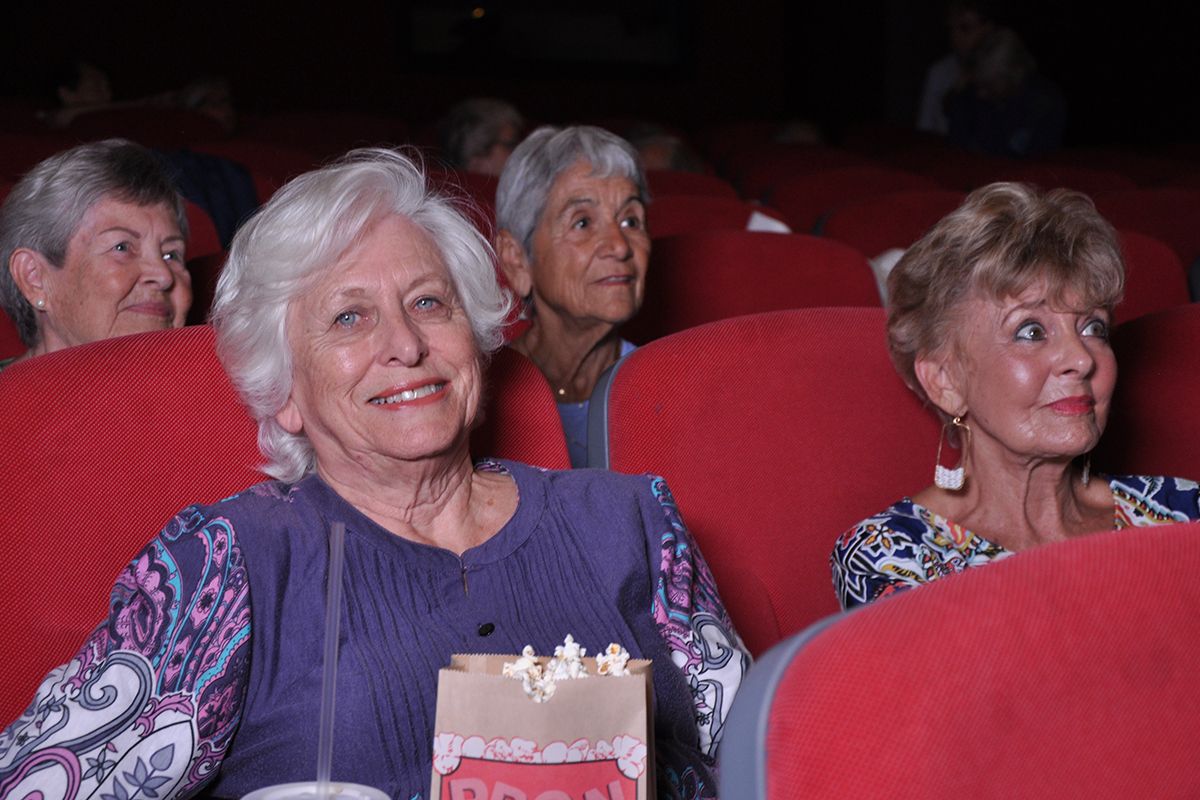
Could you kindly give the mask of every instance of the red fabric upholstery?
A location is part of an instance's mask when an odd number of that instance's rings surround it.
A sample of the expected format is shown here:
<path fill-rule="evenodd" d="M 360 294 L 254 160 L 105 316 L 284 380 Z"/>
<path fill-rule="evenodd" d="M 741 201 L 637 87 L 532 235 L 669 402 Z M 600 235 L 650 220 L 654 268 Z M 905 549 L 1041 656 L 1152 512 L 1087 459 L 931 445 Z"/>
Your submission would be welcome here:
<path fill-rule="evenodd" d="M 552 390 L 542 374 L 530 360 L 507 346 L 494 355 L 487 371 L 487 405 L 482 424 L 472 433 L 471 450 L 474 458 L 499 457 L 520 461 L 549 469 L 569 469 L 570 463 L 566 443 Z"/>
<path fill-rule="evenodd" d="M 606 407 L 610 469 L 630 473 L 654 472 L 665 476 L 719 583 L 724 600 L 747 643 L 755 653 L 837 609 L 828 561 L 836 537 L 853 523 L 930 483 L 939 425 L 895 374 L 886 351 L 882 308 L 834 308 L 775 312 L 715 322 L 652 342 L 624 359 L 608 391 Z"/>
<path fill-rule="evenodd" d="M 706 195 L 722 197 L 737 198 L 737 193 L 733 186 L 722 179 L 710 174 L 671 170 L 646 170 L 646 178 L 651 197 L 656 198 L 669 195 Z"/>
<path fill-rule="evenodd" d="M 495 202 L 498 177 L 463 171 L 450 171 L 430 170 L 429 177 L 430 183 L 440 192 L 458 200 L 467 216 L 490 241 L 494 238 L 495 220 Z"/>
<path fill-rule="evenodd" d="M 1200 352 L 1200 304 L 1187 304 L 1134 319 L 1117 327 L 1112 340 L 1119 366 L 1119 376 L 1107 430 L 1093 459 L 1099 467 L 1114 472 L 1174 475 L 1200 481 L 1200 418 L 1194 398 L 1200 397 L 1200 371 L 1195 366 L 1195 354 Z"/>
<path fill-rule="evenodd" d="M 1104 192 L 1098 193 L 1094 198 L 1098 210 L 1117 228 L 1138 231 L 1156 238 L 1173 248 L 1187 268 L 1200 257 L 1200 190 L 1176 188 L 1157 188 Z"/>
<path fill-rule="evenodd" d="M 26 133 L 0 132 L 0 178 L 8 179 L 14 182 L 44 159 L 69 148 L 77 143 L 75 139 L 63 134 L 47 132 Z"/>
<path fill-rule="evenodd" d="M 291 178 L 315 168 L 319 159 L 313 153 L 298 147 L 241 139 L 230 139 L 218 141 L 197 143 L 191 146 L 194 150 L 226 158 L 240 164 L 250 171 L 259 202 L 264 204 L 279 187 Z"/>
<path fill-rule="evenodd" d="M 227 132 L 215 118 L 199 111 L 179 108 L 145 106 L 107 109 L 80 114 L 71 121 L 66 132 L 80 142 L 116 137 L 127 138 L 147 147 L 162 149 L 184 148 L 196 141 L 219 139 L 226 136 Z"/>
<path fill-rule="evenodd" d="M 821 630 L 796 652 L 774 695 L 765 742 L 724 740 L 722 759 L 766 755 L 768 796 L 774 800 L 814 798 L 918 797 L 933 800 L 968 798 L 1071 798 L 1192 797 L 1200 793 L 1200 763 L 1193 746 L 1200 729 L 1200 695 L 1195 686 L 1200 640 L 1195 634 L 1200 605 L 1200 531 L 1195 524 L 1097 534 L 1046 547 L 873 604 Z"/>
<path fill-rule="evenodd" d="M 1060 151 L 1045 160 L 1052 162 L 1117 172 L 1133 180 L 1138 186 L 1147 187 L 1157 185 L 1180 172 L 1181 162 L 1171 158 L 1165 158 L 1134 151 L 1127 148 L 1100 148 L 1076 148 Z"/>
<path fill-rule="evenodd" d="M 208 212 L 196 203 L 184 199 L 189 228 L 189 234 L 186 252 L 188 259 L 220 253 L 222 248 L 216 226 Z"/>
<path fill-rule="evenodd" d="M 262 480 L 255 427 L 215 357 L 211 328 L 193 327 L 100 341 L 18 363 L 0 373 L 0 441 L 4 441 L 3 505 L 0 510 L 6 550 L 0 569 L 5 611 L 0 616 L 0 638 L 12 656 L 0 662 L 0 726 L 17 716 L 47 670 L 69 658 L 104 613 L 113 580 L 132 555 L 179 510 L 192 503 L 214 501 Z"/>
<path fill-rule="evenodd" d="M 655 240 L 646 282 L 646 294 L 641 312 L 622 330 L 624 335 L 634 341 L 643 342 L 715 320 L 767 311 L 825 306 L 867 306 L 881 304 L 875 279 L 864 257 L 856 249 L 831 240 L 797 234 L 758 233 L 741 230 L 718 230 Z"/>
<path fill-rule="evenodd" d="M 984 185 L 994 180 L 994 175 L 1013 164 L 1011 160 L 943 145 L 939 147 L 926 145 L 891 154 L 887 159 L 888 163 L 897 168 L 929 176 L 946 188 L 965 191 Z"/>
<path fill-rule="evenodd" d="M 820 145 L 769 144 L 736 153 L 731 157 L 729 169 L 742 196 L 751 200 L 766 200 L 782 179 L 823 170 L 870 163 L 865 157 L 850 152 Z"/>
<path fill-rule="evenodd" d="M 204 324 L 207 320 L 215 295 L 215 289 L 227 256 L 224 251 L 188 259 L 187 265 L 192 281 L 192 305 L 187 318 L 188 324 Z"/>
<path fill-rule="evenodd" d="M 19 355 L 25 352 L 26 348 L 22 342 L 15 324 L 6 313 L 0 312 L 0 359 L 5 359 Z"/>
<path fill-rule="evenodd" d="M 654 239 L 688 233 L 699 233 L 717 229 L 744 230 L 751 216 L 756 210 L 769 216 L 778 216 L 778 212 L 734 198 L 710 195 L 669 195 L 652 199 L 647 213 L 648 230 Z"/>
<path fill-rule="evenodd" d="M 907 248 L 944 216 L 959 206 L 965 198 L 965 193 L 949 190 L 916 190 L 896 192 L 852 202 L 832 211 L 826 220 L 823 230 L 824 235 L 852 245 L 870 259 L 891 248 Z"/>
<path fill-rule="evenodd" d="M 776 186 L 770 198 L 770 204 L 778 209 L 796 232 L 814 232 L 825 215 L 833 209 L 848 202 L 896 191 L 913 190 L 936 190 L 941 188 L 934 179 L 922 175 L 871 165 L 862 165 L 827 170 L 783 179 Z"/>
<path fill-rule="evenodd" d="M 988 182 L 999 181 L 1021 182 L 1032 184 L 1046 190 L 1061 187 L 1065 187 L 1091 195 L 1099 192 L 1137 188 L 1133 180 L 1118 172 L 1096 168 L 1071 165 L 1045 163 L 1013 162 L 1002 166 L 991 176 Z"/>
<path fill-rule="evenodd" d="M 1126 262 L 1126 279 L 1124 299 L 1116 308 L 1114 316 L 1119 323 L 1145 314 L 1188 303 L 1190 299 L 1185 271 L 1177 254 L 1165 244 L 1149 236 L 1133 231 L 1121 231 L 1120 236 L 1122 249 Z"/>

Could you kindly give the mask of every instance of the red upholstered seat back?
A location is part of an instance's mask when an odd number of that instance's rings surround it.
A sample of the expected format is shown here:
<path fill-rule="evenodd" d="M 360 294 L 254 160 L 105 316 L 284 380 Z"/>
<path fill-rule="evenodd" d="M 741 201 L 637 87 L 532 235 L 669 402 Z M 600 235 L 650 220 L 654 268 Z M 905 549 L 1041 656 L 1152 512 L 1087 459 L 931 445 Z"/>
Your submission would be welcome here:
<path fill-rule="evenodd" d="M 3 594 L 0 637 L 8 655 L 0 663 L 0 726 L 21 712 L 46 670 L 68 659 L 105 612 L 109 590 L 119 570 L 177 511 L 195 502 L 212 502 L 262 480 L 255 426 L 215 357 L 211 328 L 192 327 L 101 341 L 21 362 L 0 373 L 0 440 L 5 444 L 0 525 L 4 537 L 5 557 L 0 560 L 0 590 Z"/>
<path fill-rule="evenodd" d="M 958 207 L 965 198 L 965 193 L 949 190 L 912 190 L 891 193 L 848 203 L 832 211 L 826 220 L 823 230 L 824 235 L 852 245 L 870 259 L 891 248 L 907 248 L 943 217 Z"/>
<path fill-rule="evenodd" d="M 737 198 L 712 195 L 669 195 L 652 199 L 647 214 L 648 230 L 654 239 L 686 233 L 699 233 L 717 229 L 744 230 L 752 215 L 756 210 L 768 216 L 778 217 L 778 212 L 766 208 L 758 207 Z"/>
<path fill-rule="evenodd" d="M 895 191 L 918 190 L 936 190 L 941 188 L 934 179 L 927 176 L 869 164 L 820 171 L 784 179 L 777 184 L 770 198 L 771 205 L 781 211 L 790 226 L 798 233 L 815 232 L 826 214 L 845 203 Z"/>
<path fill-rule="evenodd" d="M 879 306 L 880 300 L 874 276 L 864 257 L 855 249 L 841 243 L 808 235 L 752 232 L 741 230 L 716 230 L 711 232 L 681 235 L 655 241 L 651 254 L 643 307 L 623 331 L 630 340 L 642 342 L 711 321 L 758 312 L 820 306 Z"/>
<path fill-rule="evenodd" d="M 486 407 L 482 423 L 472 434 L 471 448 L 474 458 L 499 457 L 519 461 L 550 469 L 569 469 L 570 463 L 565 438 L 552 391 L 544 376 L 530 360 L 507 346 L 493 356 L 487 371 Z"/>
<path fill-rule="evenodd" d="M 1190 302 L 1185 270 L 1177 254 L 1167 245 L 1150 236 L 1133 231 L 1120 231 L 1121 246 L 1126 263 L 1126 278 L 1124 298 L 1114 311 L 1115 319 L 1119 322 L 1127 321 L 1146 314 Z"/>
<path fill-rule="evenodd" d="M 6 313 L 0 311 L 0 359 L 5 359 L 22 354 L 27 349 L 21 340 L 16 325 Z"/>
<path fill-rule="evenodd" d="M 626 357 L 616 369 L 609 386 L 592 397 L 607 425 L 607 467 L 626 473 L 652 472 L 665 476 L 720 585 L 723 598 L 748 645 L 757 652 L 837 608 L 828 559 L 837 536 L 851 524 L 930 483 L 939 425 L 895 374 L 886 351 L 882 308 L 833 308 L 774 312 L 719 321 L 654 341 Z M 588 450 L 599 466 L 605 451 L 596 428 Z"/>
<path fill-rule="evenodd" d="M 1098 210 L 1117 228 L 1142 232 L 1158 239 L 1173 248 L 1187 268 L 1200 257 L 1200 190 L 1170 187 L 1163 188 L 1122 190 L 1097 193 L 1094 198 Z"/>
<path fill-rule="evenodd" d="M 1190 304 L 1139 317 L 1116 327 L 1112 339 L 1119 367 L 1119 375 L 1107 429 L 1094 458 L 1096 465 L 1113 472 L 1126 473 L 1164 474 L 1200 480 L 1200 414 L 1196 400 L 1200 395 L 1200 370 L 1196 366 L 1200 345 L 1200 304 Z"/>
<path fill-rule="evenodd" d="M 741 688 L 722 747 L 723 799 L 917 797 L 926 799 L 1060 797 L 1114 800 L 1135 797 L 1194 797 L 1200 790 L 1200 763 L 1192 746 L 1200 732 L 1200 695 L 1195 686 L 1200 640 L 1195 634 L 1200 605 L 1200 527 L 1184 525 L 1095 534 L 1038 549 L 878 602 L 839 619 L 798 644 L 784 665 L 770 664 Z M 765 678 L 776 678 L 766 714 L 765 736 L 738 735 Z M 766 771 L 765 794 L 742 773 L 745 760 Z"/>
<path fill-rule="evenodd" d="M 715 175 L 683 171 L 662 169 L 648 169 L 645 174 L 651 197 L 656 198 L 671 195 L 700 195 L 736 198 L 737 193 L 733 186 Z"/>

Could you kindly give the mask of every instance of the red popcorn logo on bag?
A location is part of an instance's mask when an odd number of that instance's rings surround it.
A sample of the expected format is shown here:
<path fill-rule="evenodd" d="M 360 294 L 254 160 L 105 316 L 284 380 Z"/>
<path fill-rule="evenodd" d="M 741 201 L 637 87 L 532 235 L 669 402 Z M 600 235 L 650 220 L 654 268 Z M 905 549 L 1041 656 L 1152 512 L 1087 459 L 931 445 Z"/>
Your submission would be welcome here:
<path fill-rule="evenodd" d="M 585 658 L 587 652 L 569 634 L 551 659 L 539 658 L 528 645 L 515 660 L 498 663 L 502 657 L 461 657 L 471 661 L 443 671 L 439 687 L 439 718 L 433 744 L 433 796 L 441 800 L 635 800 L 652 797 L 652 748 L 649 738 L 649 663 L 644 661 L 630 662 L 629 653 L 613 643 L 597 658 Z M 611 676 L 622 680 L 583 680 L 594 676 Z M 480 735 L 481 727 L 492 729 L 493 733 Z M 469 703 L 463 693 L 475 695 Z"/>

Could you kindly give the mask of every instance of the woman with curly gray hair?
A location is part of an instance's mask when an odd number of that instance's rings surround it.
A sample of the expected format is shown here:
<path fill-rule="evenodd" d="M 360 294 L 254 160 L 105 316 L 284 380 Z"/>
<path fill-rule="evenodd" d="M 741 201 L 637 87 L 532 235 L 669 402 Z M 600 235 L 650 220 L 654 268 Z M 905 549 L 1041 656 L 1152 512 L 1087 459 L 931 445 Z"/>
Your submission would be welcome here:
<path fill-rule="evenodd" d="M 320 700 L 324 587 L 331 577 L 330 534 L 344 534 L 344 590 L 333 779 L 377 786 L 394 798 L 428 794 L 438 673 L 454 652 L 517 653 L 527 644 L 547 653 L 569 633 L 595 653 L 611 641 L 654 661 L 656 740 L 666 796 L 713 785 L 708 769 L 747 658 L 662 480 L 593 471 L 546 472 L 510 461 L 473 462 L 467 445 L 482 404 L 484 361 L 495 347 L 511 301 L 498 285 L 487 242 L 451 204 L 430 190 L 418 165 L 393 151 L 367 150 L 290 182 L 238 232 L 218 286 L 213 315 L 219 356 L 254 418 L 272 481 L 210 506 L 194 506 L 179 513 L 119 577 L 108 618 L 69 665 L 51 674 L 28 712 L 0 736 L 0 788 L 20 796 L 51 792 L 63 782 L 64 749 L 77 764 L 131 764 L 127 770 L 98 767 L 77 778 L 80 794 L 132 795 L 148 787 L 168 796 L 240 797 L 259 787 L 307 779 L 313 771 Z M 94 713 L 91 690 L 74 691 L 71 682 L 85 674 L 119 676 L 105 693 L 105 714 Z"/>
<path fill-rule="evenodd" d="M 1112 310 L 1124 291 L 1124 263 L 1114 231 L 1084 194 L 1061 189 L 1042 193 L 1022 184 L 998 183 L 977 190 L 908 250 L 889 276 L 888 341 L 893 362 L 908 386 L 933 408 L 944 424 L 933 471 L 934 484 L 855 526 L 839 539 L 832 557 L 835 587 L 843 607 L 854 606 L 1043 544 L 1101 530 L 1200 519 L 1200 486 L 1189 480 L 1155 476 L 1093 476 L 1088 456 L 1105 429 L 1118 370 L 1109 339 Z M 943 446 L 958 444 L 956 465 L 943 464 Z"/>

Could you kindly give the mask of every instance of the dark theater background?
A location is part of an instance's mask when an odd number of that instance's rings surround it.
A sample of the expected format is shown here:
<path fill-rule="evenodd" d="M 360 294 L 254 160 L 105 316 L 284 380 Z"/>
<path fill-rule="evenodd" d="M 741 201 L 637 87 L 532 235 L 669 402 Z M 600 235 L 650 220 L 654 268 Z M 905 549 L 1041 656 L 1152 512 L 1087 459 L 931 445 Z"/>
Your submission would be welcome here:
<path fill-rule="evenodd" d="M 946 51 L 943 4 L 890 0 L 810 3 L 773 0 L 746 3 L 676 0 L 577 3 L 536 0 L 287 3 L 137 2 L 113 3 L 25 3 L 6 10 L 1 87 L 9 105 L 46 103 L 45 75 L 63 57 L 79 56 L 108 70 L 117 100 L 145 96 L 180 86 L 199 76 L 219 75 L 229 79 L 238 111 L 247 115 L 305 109 L 359 111 L 396 116 L 418 131 L 464 95 L 495 95 L 512 99 L 534 122 L 644 118 L 689 129 L 705 123 L 741 119 L 804 119 L 816 122 L 830 142 L 862 123 L 910 123 L 925 67 Z M 1021 0 L 997 5 L 998 16 L 1017 30 L 1038 59 L 1042 73 L 1060 84 L 1068 100 L 1068 145 L 1121 144 L 1153 146 L 1197 137 L 1195 14 L 1164 3 L 1125 3 L 1101 11 L 1100 4 Z"/>

